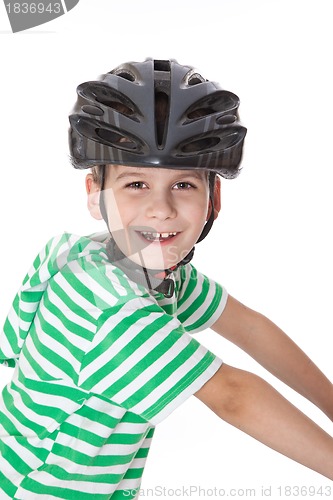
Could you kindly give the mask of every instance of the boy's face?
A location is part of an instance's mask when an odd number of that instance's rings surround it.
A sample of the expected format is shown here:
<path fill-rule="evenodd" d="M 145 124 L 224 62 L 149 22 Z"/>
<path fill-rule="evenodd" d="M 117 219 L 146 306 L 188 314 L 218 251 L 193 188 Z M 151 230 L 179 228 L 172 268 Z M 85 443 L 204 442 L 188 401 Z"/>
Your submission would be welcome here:
<path fill-rule="evenodd" d="M 201 171 L 187 170 L 176 170 L 157 168 L 141 168 L 116 165 L 107 167 L 104 196 L 110 231 L 122 252 L 139 265 L 152 269 L 164 269 L 172 267 L 182 260 L 193 247 L 201 233 L 209 214 L 209 187 L 206 173 Z M 88 174 L 86 184 L 88 194 L 92 195 L 90 202 L 90 210 L 93 216 L 101 218 L 97 207 L 99 186 L 94 183 L 92 175 Z"/>

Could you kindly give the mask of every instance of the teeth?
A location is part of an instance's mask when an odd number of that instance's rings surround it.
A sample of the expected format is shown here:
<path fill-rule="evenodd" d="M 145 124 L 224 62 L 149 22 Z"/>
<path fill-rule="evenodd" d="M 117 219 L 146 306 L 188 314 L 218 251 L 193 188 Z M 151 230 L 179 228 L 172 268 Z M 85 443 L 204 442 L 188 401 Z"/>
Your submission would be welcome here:
<path fill-rule="evenodd" d="M 171 233 L 160 233 L 161 237 L 166 238 L 170 236 L 173 236 L 177 234 L 174 232 Z"/>
<path fill-rule="evenodd" d="M 148 236 L 155 239 L 166 238 L 173 236 L 174 236 L 178 233 L 174 232 L 167 232 L 163 233 L 155 232 L 142 231 L 142 235 L 144 236 Z"/>

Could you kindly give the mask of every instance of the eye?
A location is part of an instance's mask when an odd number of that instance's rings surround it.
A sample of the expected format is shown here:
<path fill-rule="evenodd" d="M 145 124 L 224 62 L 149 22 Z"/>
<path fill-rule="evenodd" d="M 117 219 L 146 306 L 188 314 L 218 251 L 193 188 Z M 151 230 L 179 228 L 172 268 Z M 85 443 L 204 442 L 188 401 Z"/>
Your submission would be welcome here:
<path fill-rule="evenodd" d="M 135 181 L 126 185 L 126 188 L 137 190 L 143 189 L 147 187 L 145 183 L 141 181 Z"/>
<path fill-rule="evenodd" d="M 175 184 L 174 189 L 181 190 L 187 190 L 191 188 L 195 188 L 195 186 L 194 185 L 190 183 L 185 181 L 182 181 Z"/>

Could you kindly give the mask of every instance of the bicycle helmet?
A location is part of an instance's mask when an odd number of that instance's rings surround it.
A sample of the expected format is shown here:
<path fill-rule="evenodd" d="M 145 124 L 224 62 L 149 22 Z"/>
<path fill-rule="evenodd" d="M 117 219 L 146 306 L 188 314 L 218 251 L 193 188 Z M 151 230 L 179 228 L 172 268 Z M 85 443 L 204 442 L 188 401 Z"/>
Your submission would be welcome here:
<path fill-rule="evenodd" d="M 246 129 L 239 123 L 238 116 L 239 99 L 235 94 L 221 89 L 218 84 L 205 79 L 191 67 L 178 64 L 175 60 L 159 60 L 147 59 L 143 62 L 133 62 L 124 64 L 104 75 L 100 81 L 90 81 L 77 86 L 78 101 L 70 117 L 70 147 L 73 167 L 83 169 L 100 164 L 122 164 L 130 166 L 140 166 L 185 169 L 203 169 L 217 173 L 226 178 L 233 178 L 238 175 Z M 163 111 L 158 118 L 156 112 L 156 100 L 163 101 Z"/>

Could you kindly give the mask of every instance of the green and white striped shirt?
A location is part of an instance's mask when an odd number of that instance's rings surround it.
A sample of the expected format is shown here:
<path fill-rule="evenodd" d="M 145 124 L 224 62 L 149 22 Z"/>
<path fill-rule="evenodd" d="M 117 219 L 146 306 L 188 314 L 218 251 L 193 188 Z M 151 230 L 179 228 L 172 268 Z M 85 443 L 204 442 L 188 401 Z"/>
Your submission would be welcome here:
<path fill-rule="evenodd" d="M 17 295 L 0 336 L 0 361 L 15 368 L 12 381 L 4 389 L 0 398 L 0 499 L 67 499 L 94 500 L 135 498 L 140 482 L 155 426 L 212 377 L 222 362 L 189 334 L 209 327 L 217 320 L 224 308 L 227 294 L 221 287 L 198 272 L 190 263 L 174 272 L 175 294 L 172 299 L 148 290 L 130 280 L 123 272 L 108 261 L 105 249 L 106 234 L 80 237 L 66 233 L 52 239 L 36 258 Z"/>

